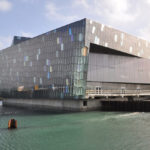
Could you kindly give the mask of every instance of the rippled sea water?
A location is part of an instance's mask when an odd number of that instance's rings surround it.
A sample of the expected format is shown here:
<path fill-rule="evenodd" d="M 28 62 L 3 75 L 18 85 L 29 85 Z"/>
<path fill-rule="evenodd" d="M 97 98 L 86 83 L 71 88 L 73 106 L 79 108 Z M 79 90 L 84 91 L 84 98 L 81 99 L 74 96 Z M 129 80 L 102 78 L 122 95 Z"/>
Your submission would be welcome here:
<path fill-rule="evenodd" d="M 0 150 L 150 150 L 150 113 L 146 113 L 130 112 L 126 113 L 122 112 L 102 112 L 98 111 L 94 112 L 70 113 L 58 114 L 47 112 L 40 112 L 23 109 L 10 108 L 6 108 L 0 107 Z M 12 130 L 7 129 L 8 124 L 8 120 L 12 118 L 17 119 L 18 123 L 18 129 Z"/>

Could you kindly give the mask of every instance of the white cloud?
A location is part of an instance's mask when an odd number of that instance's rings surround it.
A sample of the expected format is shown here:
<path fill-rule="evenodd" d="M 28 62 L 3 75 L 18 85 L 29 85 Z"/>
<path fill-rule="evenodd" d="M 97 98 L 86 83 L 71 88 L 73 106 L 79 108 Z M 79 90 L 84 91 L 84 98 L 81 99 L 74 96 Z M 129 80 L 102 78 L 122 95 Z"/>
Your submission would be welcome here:
<path fill-rule="evenodd" d="M 26 3 L 34 3 L 39 2 L 39 0 L 18 0 Z"/>
<path fill-rule="evenodd" d="M 87 0 L 75 0 L 74 2 L 73 0 L 73 5 L 76 6 L 83 6 L 85 8 L 89 8 L 90 7 Z"/>
<path fill-rule="evenodd" d="M 59 23 L 59 25 L 66 24 L 75 21 L 79 19 L 86 18 L 92 19 L 97 21 L 124 31 L 137 36 L 143 37 L 146 39 L 150 39 L 150 23 L 148 14 L 150 14 L 150 0 L 142 0 L 144 1 L 138 0 L 91 0 L 75 0 L 60 2 L 53 0 L 47 0 L 47 3 L 45 3 L 45 12 L 44 14 L 48 20 Z M 0 0 L 0 11 L 7 11 L 11 9 L 12 5 L 9 0 Z M 33 37 L 33 34 L 28 32 L 21 31 L 20 34 L 21 36 L 32 37 Z M 32 3 L 40 1 L 41 0 L 19 0 L 19 1 Z M 0 48 L 5 46 L 2 46 L 7 44 L 3 44 L 2 40 L 1 39 Z"/>
<path fill-rule="evenodd" d="M 150 4 L 150 0 L 146 0 L 147 3 Z"/>
<path fill-rule="evenodd" d="M 47 18 L 51 21 L 55 22 L 56 21 L 58 22 L 60 26 L 63 24 L 69 23 L 76 20 L 84 18 L 88 18 L 113 27 L 133 35 L 140 37 L 144 37 L 145 39 L 149 39 L 150 31 L 150 23 L 148 14 L 150 14 L 150 0 L 142 0 L 144 1 L 138 0 L 87 0 L 72 0 L 66 3 L 64 0 L 64 2 L 60 2 L 60 6 L 58 2 L 59 1 L 49 0 L 48 1 L 45 6 L 45 14 Z"/>
<path fill-rule="evenodd" d="M 129 0 L 105 0 L 103 7 L 105 9 L 103 9 L 104 11 L 102 12 L 106 14 L 106 17 L 109 17 L 107 18 L 112 20 L 110 21 L 118 21 L 124 23 L 134 21 L 138 15 L 137 11 L 135 14 L 131 12 L 130 13 L 130 9 L 131 5 Z"/>
<path fill-rule="evenodd" d="M 89 18 L 100 21 L 101 22 L 102 21 L 101 19 L 105 20 L 105 22 L 106 22 L 113 26 L 115 24 L 119 25 L 125 23 L 123 24 L 127 24 L 135 21 L 139 15 L 139 9 L 138 9 L 131 3 L 136 0 L 129 0 L 91 0 L 73 0 L 67 5 L 63 4 L 59 5 L 55 3 L 52 1 L 47 2 L 45 6 L 46 12 L 45 14 L 48 19 L 51 20 L 63 21 L 70 22 L 76 20 L 80 18 Z"/>
<path fill-rule="evenodd" d="M 116 28 L 137 36 L 142 37 L 149 40 L 150 38 L 150 22 L 149 18 L 150 10 L 150 0 L 142 0 L 144 1 L 138 0 L 90 0 L 73 0 L 72 8 L 81 14 L 77 14 L 84 18 L 86 18 L 86 17 Z"/>
<path fill-rule="evenodd" d="M 46 17 L 50 20 L 61 21 L 66 23 L 71 22 L 78 19 L 79 18 L 75 15 L 64 15 L 64 13 L 62 13 L 65 9 L 66 8 L 61 8 L 57 6 L 57 8 L 55 4 L 51 2 L 47 2 L 45 6 L 46 12 L 45 13 Z"/>
<path fill-rule="evenodd" d="M 21 31 L 20 34 L 21 32 L 21 36 L 26 37 L 33 37 L 34 36 L 33 33 Z"/>
<path fill-rule="evenodd" d="M 12 8 L 12 3 L 7 0 L 0 0 L 0 11 L 3 12 L 10 11 Z"/>
<path fill-rule="evenodd" d="M 140 37 L 149 41 L 150 41 L 150 24 L 145 27 L 139 30 L 139 35 Z"/>
<path fill-rule="evenodd" d="M 98 21 L 101 18 L 105 18 L 106 21 L 111 23 L 114 22 L 117 24 L 124 23 L 132 22 L 137 18 L 139 13 L 137 9 L 134 8 L 135 12 L 134 13 L 130 10 L 132 10 L 132 4 L 130 0 L 96 0 L 90 1 L 92 0 L 74 0 L 73 5 L 74 7 L 79 8 L 87 15 L 91 17 L 97 18 Z"/>
<path fill-rule="evenodd" d="M 10 46 L 11 46 L 12 38 L 13 37 L 9 36 L 4 37 L 0 36 L 0 50 L 1 50 Z"/>

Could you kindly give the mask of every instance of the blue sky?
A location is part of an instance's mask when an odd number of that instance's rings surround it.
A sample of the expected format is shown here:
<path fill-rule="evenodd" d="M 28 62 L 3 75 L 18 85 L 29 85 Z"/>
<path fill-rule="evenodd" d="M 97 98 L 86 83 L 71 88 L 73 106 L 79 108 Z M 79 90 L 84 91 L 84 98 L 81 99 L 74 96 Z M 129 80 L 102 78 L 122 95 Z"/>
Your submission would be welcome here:
<path fill-rule="evenodd" d="M 0 49 L 6 48 L 11 44 L 12 38 L 14 35 L 34 37 L 35 36 L 51 30 L 71 22 L 84 18 L 88 18 L 113 27 L 128 33 L 141 37 L 150 41 L 150 23 L 149 19 L 150 9 L 150 0 L 0 0 Z"/>

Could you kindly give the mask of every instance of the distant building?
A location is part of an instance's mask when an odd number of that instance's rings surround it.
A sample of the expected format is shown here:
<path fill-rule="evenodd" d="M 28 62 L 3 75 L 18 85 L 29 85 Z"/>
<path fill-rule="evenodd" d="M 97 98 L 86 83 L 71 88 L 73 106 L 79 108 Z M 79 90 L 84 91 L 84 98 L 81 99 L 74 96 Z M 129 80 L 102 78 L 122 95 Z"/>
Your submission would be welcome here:
<path fill-rule="evenodd" d="M 14 36 L 13 40 L 12 45 L 15 45 L 30 39 L 32 39 L 27 37 Z"/>
<path fill-rule="evenodd" d="M 0 88 L 1 96 L 9 97 L 30 98 L 76 99 L 86 98 L 86 90 L 92 87 L 103 90 L 145 90 L 150 89 L 150 42 L 138 38 L 104 25 L 88 19 L 84 19 L 79 21 L 72 23 L 30 39 L 23 38 L 20 43 L 19 38 L 15 38 L 12 46 L 4 50 L 0 51 Z"/>

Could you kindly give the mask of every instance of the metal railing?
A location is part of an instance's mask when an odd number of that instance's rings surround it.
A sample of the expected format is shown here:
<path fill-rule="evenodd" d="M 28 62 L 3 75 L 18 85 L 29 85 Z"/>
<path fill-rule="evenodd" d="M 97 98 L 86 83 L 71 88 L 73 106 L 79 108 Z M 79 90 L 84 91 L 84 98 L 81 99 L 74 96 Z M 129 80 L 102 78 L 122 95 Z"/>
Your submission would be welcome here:
<path fill-rule="evenodd" d="M 101 97 L 116 96 L 114 97 L 120 96 L 124 97 L 125 96 L 141 96 L 139 95 L 144 96 L 150 96 L 150 90 L 144 90 L 138 89 L 132 90 L 120 89 L 116 90 L 112 89 L 107 90 L 95 87 L 87 87 L 86 92 L 86 96 L 87 98 L 92 97 L 93 97 L 93 98 L 98 96 Z"/>

